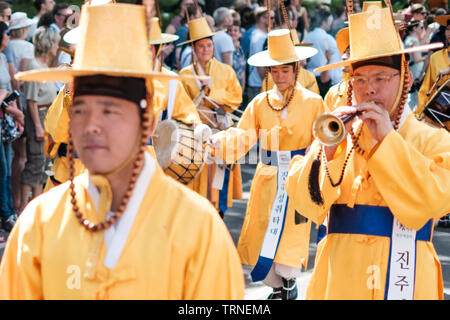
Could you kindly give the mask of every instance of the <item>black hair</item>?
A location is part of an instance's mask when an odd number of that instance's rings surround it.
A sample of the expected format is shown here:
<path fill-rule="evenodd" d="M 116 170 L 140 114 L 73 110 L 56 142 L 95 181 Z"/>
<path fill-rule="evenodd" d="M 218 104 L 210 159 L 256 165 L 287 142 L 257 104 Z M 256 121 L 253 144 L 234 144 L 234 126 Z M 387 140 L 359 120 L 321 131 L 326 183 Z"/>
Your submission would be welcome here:
<path fill-rule="evenodd" d="M 0 45 L 3 40 L 4 35 L 7 30 L 8 30 L 8 26 L 5 22 L 1 21 L 0 24 Z"/>

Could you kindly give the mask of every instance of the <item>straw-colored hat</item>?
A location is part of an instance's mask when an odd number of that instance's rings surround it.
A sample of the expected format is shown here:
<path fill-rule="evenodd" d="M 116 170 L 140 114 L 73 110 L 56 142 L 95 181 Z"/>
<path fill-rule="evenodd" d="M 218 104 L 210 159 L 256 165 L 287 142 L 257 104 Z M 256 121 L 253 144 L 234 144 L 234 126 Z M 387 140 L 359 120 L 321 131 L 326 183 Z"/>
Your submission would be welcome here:
<path fill-rule="evenodd" d="M 196 19 L 188 21 L 188 25 L 190 40 L 183 42 L 178 44 L 178 46 L 197 41 L 206 38 L 211 37 L 217 33 L 212 31 L 205 17 L 201 17 Z"/>
<path fill-rule="evenodd" d="M 446 27 L 447 25 L 448 20 L 450 20 L 450 15 L 439 15 L 434 18 L 434 21 L 440 24 L 441 25 Z"/>
<path fill-rule="evenodd" d="M 34 22 L 26 16 L 28 15 L 24 12 L 14 12 L 11 16 L 11 21 L 10 25 L 9 30 L 14 30 L 23 28 L 31 26 Z"/>
<path fill-rule="evenodd" d="M 319 72 L 352 64 L 361 61 L 369 60 L 384 57 L 428 50 L 435 49 L 442 47 L 442 43 L 437 43 L 409 48 L 405 49 L 392 19 L 391 13 L 389 8 L 383 8 L 378 10 L 376 19 L 370 19 L 373 13 L 369 11 L 351 15 L 349 17 L 350 56 L 348 60 L 323 66 L 313 70 Z"/>
<path fill-rule="evenodd" d="M 291 63 L 306 59 L 315 55 L 318 51 L 314 47 L 299 46 L 295 46 L 291 38 L 290 30 L 286 29 L 276 29 L 278 30 L 273 30 L 268 33 L 268 50 L 256 53 L 248 59 L 248 64 L 258 67 L 268 67 Z"/>
<path fill-rule="evenodd" d="M 149 40 L 150 45 L 155 45 L 164 44 L 168 43 L 173 42 L 179 39 L 179 36 L 173 34 L 163 33 L 161 31 L 159 20 L 159 18 L 155 17 L 153 17 L 150 22 L 151 26 Z"/>
<path fill-rule="evenodd" d="M 382 2 L 380 1 L 364 1 L 363 4 L 362 8 L 362 12 L 365 12 L 373 8 L 370 8 L 374 6 L 380 9 L 382 8 Z"/>
<path fill-rule="evenodd" d="M 350 45 L 349 32 L 349 28 L 347 27 L 339 30 L 336 35 L 336 41 L 338 49 L 341 54 L 342 55 L 349 46 Z"/>
<path fill-rule="evenodd" d="M 86 5 L 82 7 L 80 23 L 80 39 L 75 54 L 73 67 L 69 69 L 53 68 L 32 70 L 16 74 L 16 79 L 27 81 L 52 81 L 71 82 L 74 77 L 101 74 L 111 76 L 146 78 L 158 77 L 163 78 L 173 78 L 177 76 L 153 72 L 151 54 L 148 42 L 148 37 L 144 7 L 139 5 L 129 4 L 106 4 L 108 5 L 92 6 Z"/>
<path fill-rule="evenodd" d="M 70 44 L 76 44 L 79 42 L 80 36 L 80 27 L 78 26 L 71 30 L 66 33 L 63 37 L 63 41 Z M 95 6 L 98 5 L 104 5 L 108 4 L 115 3 L 115 0 L 91 0 L 85 2 L 85 5 Z"/>

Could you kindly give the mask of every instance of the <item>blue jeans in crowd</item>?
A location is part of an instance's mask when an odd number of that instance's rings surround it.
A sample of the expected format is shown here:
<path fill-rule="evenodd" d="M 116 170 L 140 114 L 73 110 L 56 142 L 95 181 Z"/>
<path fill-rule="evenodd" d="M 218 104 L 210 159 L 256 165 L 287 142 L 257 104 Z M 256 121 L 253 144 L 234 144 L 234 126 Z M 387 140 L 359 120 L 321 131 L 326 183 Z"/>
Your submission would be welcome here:
<path fill-rule="evenodd" d="M 11 168 L 13 149 L 12 151 L 11 143 L 5 143 L 1 141 L 1 132 L 0 134 L 0 217 L 6 219 L 15 213 L 13 209 L 12 193 L 11 182 Z"/>

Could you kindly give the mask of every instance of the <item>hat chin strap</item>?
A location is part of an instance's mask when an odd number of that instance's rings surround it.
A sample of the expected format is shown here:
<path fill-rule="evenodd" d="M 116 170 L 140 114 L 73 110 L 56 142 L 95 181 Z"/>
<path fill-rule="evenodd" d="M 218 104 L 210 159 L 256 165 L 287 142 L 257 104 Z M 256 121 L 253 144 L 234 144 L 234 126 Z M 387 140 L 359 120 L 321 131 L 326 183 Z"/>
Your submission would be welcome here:
<path fill-rule="evenodd" d="M 406 66 L 406 60 L 404 55 L 402 55 L 401 58 L 401 64 L 400 77 L 401 81 L 400 82 L 400 86 L 395 100 L 389 113 L 390 116 L 393 116 L 396 111 L 400 105 L 405 103 L 407 101 L 402 101 L 404 97 L 404 93 L 405 89 L 408 85 L 407 81 L 409 78 L 407 74 L 408 70 Z"/>

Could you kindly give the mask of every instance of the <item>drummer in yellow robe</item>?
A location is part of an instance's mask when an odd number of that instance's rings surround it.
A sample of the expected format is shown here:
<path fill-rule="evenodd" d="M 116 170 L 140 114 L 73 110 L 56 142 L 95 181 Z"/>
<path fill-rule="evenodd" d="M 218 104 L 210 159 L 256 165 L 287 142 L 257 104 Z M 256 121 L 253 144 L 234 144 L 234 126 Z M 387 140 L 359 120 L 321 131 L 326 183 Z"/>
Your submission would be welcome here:
<path fill-rule="evenodd" d="M 252 273 L 253 281 L 263 281 L 274 290 L 267 299 L 281 298 L 289 300 L 297 298 L 296 278 L 307 265 L 311 221 L 295 212 L 293 205 L 288 200 L 283 187 L 291 157 L 297 154 L 303 155 L 313 139 L 311 130 L 312 122 L 317 116 L 325 111 L 325 106 L 321 97 L 300 85 L 295 79 L 298 61 L 313 56 L 318 51 L 311 47 L 294 47 L 287 28 L 268 32 L 268 50 L 256 54 L 249 58 L 248 63 L 257 67 L 269 67 L 275 82 L 274 88 L 258 95 L 250 102 L 236 128 L 232 128 L 218 133 L 212 136 L 213 155 L 229 162 L 234 162 L 242 157 L 259 141 L 261 152 L 260 159 L 252 182 L 247 209 L 238 244 L 238 251 L 243 264 L 254 266 Z"/>
<path fill-rule="evenodd" d="M 181 81 L 174 79 L 169 80 L 165 79 L 158 79 L 157 81 L 161 82 L 164 91 L 163 96 L 161 115 L 159 116 L 159 120 L 171 119 L 175 119 L 186 124 L 197 124 L 201 123 L 200 117 L 192 100 L 186 92 Z M 150 48 L 152 51 L 154 57 L 153 62 L 154 70 L 162 73 L 175 75 L 176 74 L 163 66 L 160 56 L 162 45 L 170 43 L 177 40 L 178 36 L 172 34 L 162 33 L 160 27 L 159 18 L 155 17 L 151 21 Z"/>
<path fill-rule="evenodd" d="M 425 77 L 418 93 L 418 105 L 415 111 L 415 115 L 421 115 L 430 99 L 440 86 L 442 86 L 450 77 L 450 56 L 448 46 L 431 55 L 430 60 Z M 450 15 L 443 15 L 435 17 L 435 21 L 441 25 L 446 27 L 445 35 L 446 37 L 446 46 L 450 43 Z"/>
<path fill-rule="evenodd" d="M 388 7 L 379 11 L 379 28 L 367 25 L 370 13 L 357 13 L 349 16 L 349 25 L 351 56 L 349 60 L 319 68 L 317 72 L 350 64 L 354 99 L 356 104 L 335 109 L 332 114 L 340 118 L 346 116 L 359 114 L 341 126 L 334 120 L 318 119 L 314 131 L 324 145 L 315 140 L 305 158 L 294 157 L 290 165 L 289 175 L 286 185 L 287 192 L 296 210 L 319 225 L 328 216 L 328 234 L 318 245 L 314 270 L 306 292 L 306 299 L 443 299 L 443 283 L 440 263 L 432 242 L 433 221 L 448 212 L 450 206 L 450 135 L 442 129 L 433 128 L 417 120 L 406 103 L 407 95 L 412 84 L 412 74 L 408 68 L 402 43 Z M 439 43 L 413 48 L 419 52 L 439 48 Z"/>
<path fill-rule="evenodd" d="M 71 92 L 69 88 L 70 85 L 66 85 L 60 92 L 50 108 L 47 114 L 45 122 L 46 136 L 46 155 L 50 158 L 54 159 L 54 163 L 52 167 L 52 173 L 49 177 L 44 191 L 48 191 L 53 187 L 67 181 L 69 177 L 69 170 L 68 161 L 66 156 L 67 150 L 69 118 L 67 110 L 72 102 Z M 161 114 L 156 118 L 163 120 L 172 118 L 187 124 L 196 124 L 201 123 L 198 113 L 192 101 L 186 93 L 183 86 L 179 80 L 175 79 L 159 79 L 154 81 L 154 88 L 157 93 L 153 97 L 154 110 L 156 114 Z M 155 48 L 167 43 L 175 41 L 178 36 L 162 33 L 159 24 L 159 19 L 155 17 L 151 21 L 150 47 L 154 57 L 153 61 L 154 69 L 165 74 L 175 74 L 163 67 L 158 57 L 159 50 Z M 77 44 L 79 40 L 79 29 L 70 32 L 65 38 L 72 44 Z M 79 159 L 75 159 L 75 176 L 85 169 Z M 154 155 L 154 150 L 152 146 L 149 146 L 149 152 Z"/>
<path fill-rule="evenodd" d="M 214 35 L 205 18 L 201 17 L 188 22 L 190 40 L 184 43 L 192 43 L 193 51 L 192 55 L 193 63 L 180 71 L 180 75 L 207 75 L 211 77 L 209 81 L 187 80 L 182 81 L 187 92 L 196 105 L 202 121 L 216 132 L 232 126 L 233 120 L 232 112 L 237 109 L 242 102 L 242 90 L 234 70 L 228 65 L 220 62 L 213 57 L 214 51 L 214 45 L 211 37 Z M 217 164 L 206 166 L 192 184 L 193 189 L 210 200 L 218 210 L 222 217 L 226 209 L 232 206 L 232 199 L 242 199 L 242 181 L 240 165 L 226 166 Z"/>
<path fill-rule="evenodd" d="M 117 4 L 105 6 L 82 6 L 81 41 L 75 56 L 75 63 L 71 70 L 49 69 L 18 74 L 18 79 L 25 81 L 74 81 L 74 102 L 70 109 L 69 159 L 73 170 L 73 146 L 88 171 L 55 188 L 34 199 L 21 214 L 9 237 L 0 266 L 0 299 L 243 299 L 244 281 L 239 258 L 230 235 L 224 224 L 208 201 L 164 174 L 151 156 L 146 152 L 148 138 L 155 126 L 156 119 L 152 104 L 147 102 L 152 89 L 150 80 L 164 75 L 152 71 L 151 60 L 143 6 L 128 4 Z M 114 55 L 105 43 L 116 43 Z"/>

